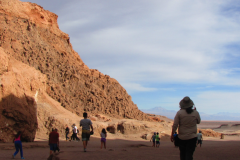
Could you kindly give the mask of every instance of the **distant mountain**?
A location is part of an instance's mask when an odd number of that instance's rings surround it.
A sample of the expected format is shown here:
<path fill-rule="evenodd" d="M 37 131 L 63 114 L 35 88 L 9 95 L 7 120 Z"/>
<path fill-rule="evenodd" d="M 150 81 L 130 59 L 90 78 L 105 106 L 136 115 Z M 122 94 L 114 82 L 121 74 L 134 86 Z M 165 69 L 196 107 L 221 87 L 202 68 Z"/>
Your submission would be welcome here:
<path fill-rule="evenodd" d="M 203 112 L 200 112 L 201 119 L 204 120 L 215 120 L 220 121 L 218 120 L 225 121 L 240 121 L 240 113 L 234 113 L 224 112 L 220 112 L 216 114 L 207 114 Z M 143 112 L 148 113 L 159 115 L 165 116 L 171 119 L 175 119 L 174 118 L 177 112 L 177 110 L 168 110 L 164 108 L 160 107 L 153 107 L 155 108 L 147 109 L 142 109 Z"/>
<path fill-rule="evenodd" d="M 202 120 L 219 120 L 223 121 L 221 120 L 228 121 L 239 121 L 240 119 L 240 113 L 236 113 L 222 112 L 216 114 L 212 114 L 212 115 L 200 112 L 200 117 L 201 115 Z"/>

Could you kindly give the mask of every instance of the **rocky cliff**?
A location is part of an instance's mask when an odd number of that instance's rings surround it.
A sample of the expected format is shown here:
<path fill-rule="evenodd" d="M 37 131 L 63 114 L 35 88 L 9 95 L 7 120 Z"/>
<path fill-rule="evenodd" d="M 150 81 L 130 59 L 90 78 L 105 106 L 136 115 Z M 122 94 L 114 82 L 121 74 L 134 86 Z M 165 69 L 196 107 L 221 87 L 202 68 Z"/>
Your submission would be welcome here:
<path fill-rule="evenodd" d="M 38 71 L 33 68 L 14 59 L 7 55 L 0 46 L 0 100 L 0 114 L 1 112 L 0 121 L 0 141 L 5 142 L 11 142 L 13 139 L 13 134 L 16 134 L 17 131 L 24 131 L 22 139 L 24 141 L 33 141 L 35 137 L 38 128 L 37 113 L 37 107 L 35 99 L 35 95 L 38 91 L 45 90 L 46 84 L 46 76 L 42 74 Z"/>
<path fill-rule="evenodd" d="M 55 14 L 45 10 L 39 5 L 27 2 L 21 2 L 18 0 L 0 0 L 0 45 L 10 57 L 14 57 L 17 60 L 36 69 L 46 76 L 46 91 L 48 95 L 57 101 L 68 110 L 78 115 L 82 115 L 82 112 L 101 113 L 121 118 L 126 118 L 142 120 L 149 120 L 148 116 L 139 110 L 137 106 L 132 102 L 131 97 L 121 85 L 114 79 L 101 73 L 97 70 L 89 69 L 83 62 L 78 54 L 72 48 L 69 36 L 58 28 L 57 20 L 58 16 Z"/>

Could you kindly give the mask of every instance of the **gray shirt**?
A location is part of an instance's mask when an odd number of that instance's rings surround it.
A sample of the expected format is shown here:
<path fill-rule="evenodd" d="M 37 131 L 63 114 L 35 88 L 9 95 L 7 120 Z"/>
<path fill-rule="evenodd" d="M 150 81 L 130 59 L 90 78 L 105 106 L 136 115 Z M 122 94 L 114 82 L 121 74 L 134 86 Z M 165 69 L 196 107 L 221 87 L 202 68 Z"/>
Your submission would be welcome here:
<path fill-rule="evenodd" d="M 198 125 L 201 121 L 200 115 L 199 115 L 198 111 L 194 110 L 193 111 L 191 114 L 188 114 L 185 109 L 182 109 L 178 111 L 174 119 L 173 130 L 174 133 L 177 129 L 178 128 L 179 133 L 178 135 L 179 139 L 184 140 L 192 139 L 193 138 L 197 137 L 197 123 Z"/>
<path fill-rule="evenodd" d="M 198 133 L 197 136 L 199 141 L 200 140 L 202 139 L 202 133 Z"/>
<path fill-rule="evenodd" d="M 90 125 L 92 125 L 92 123 L 90 119 L 82 119 L 80 122 L 80 126 L 82 126 L 82 130 L 90 130 Z"/>

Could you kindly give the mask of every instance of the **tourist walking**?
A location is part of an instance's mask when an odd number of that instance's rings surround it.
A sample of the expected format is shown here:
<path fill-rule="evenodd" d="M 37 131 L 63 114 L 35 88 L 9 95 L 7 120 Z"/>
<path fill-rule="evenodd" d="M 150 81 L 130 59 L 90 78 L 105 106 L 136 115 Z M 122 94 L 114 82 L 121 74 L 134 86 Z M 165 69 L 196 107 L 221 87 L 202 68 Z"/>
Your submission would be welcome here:
<path fill-rule="evenodd" d="M 77 125 L 76 127 L 75 122 L 72 126 L 72 133 L 71 140 L 77 140 Z"/>
<path fill-rule="evenodd" d="M 57 129 L 54 129 L 49 135 L 49 144 L 48 142 L 50 149 L 50 155 L 53 154 L 54 151 L 54 154 L 59 147 L 59 133 L 57 133 Z"/>
<path fill-rule="evenodd" d="M 86 151 L 87 146 L 90 136 L 90 128 L 91 126 L 91 131 L 93 134 L 93 128 L 92 123 L 90 119 L 87 119 L 88 116 L 86 112 L 83 113 L 84 120 L 83 118 L 80 122 L 80 127 L 82 127 L 82 138 L 84 150 L 85 153 Z"/>
<path fill-rule="evenodd" d="M 74 123 L 73 126 L 73 140 L 77 140 L 77 127 Z"/>
<path fill-rule="evenodd" d="M 19 151 L 20 150 L 21 159 L 25 159 L 23 156 L 22 144 L 21 140 L 22 132 L 20 131 L 19 130 L 15 136 L 14 141 L 14 143 L 16 151 L 15 152 L 12 156 L 12 158 L 16 158 L 15 157 Z"/>
<path fill-rule="evenodd" d="M 177 113 L 174 119 L 173 127 L 172 128 L 171 140 L 172 142 L 174 141 L 174 137 L 173 135 L 177 129 L 178 128 L 179 147 L 180 153 L 180 160 L 192 160 L 193 158 L 193 154 L 195 150 L 197 139 L 197 126 L 201 121 L 200 116 L 196 108 L 193 109 L 194 104 L 192 100 L 188 97 L 184 97 L 180 102 L 180 108 L 181 108 Z"/>
<path fill-rule="evenodd" d="M 65 130 L 66 138 L 66 142 L 69 138 L 68 136 L 69 132 L 69 127 L 67 125 Z"/>
<path fill-rule="evenodd" d="M 160 144 L 160 139 L 158 131 L 155 137 L 156 141 L 156 147 L 159 148 Z"/>
<path fill-rule="evenodd" d="M 101 139 L 101 150 L 103 146 L 104 145 L 105 150 L 106 148 L 106 141 L 107 133 L 105 129 L 103 127 L 101 134 L 100 133 Z"/>
<path fill-rule="evenodd" d="M 155 147 L 155 143 L 156 133 L 155 131 L 150 140 L 150 143 L 152 141 L 153 142 L 152 147 Z"/>
<path fill-rule="evenodd" d="M 202 133 L 201 129 L 197 135 L 198 141 L 197 140 L 197 145 L 200 144 L 200 148 L 201 147 L 203 139 Z"/>

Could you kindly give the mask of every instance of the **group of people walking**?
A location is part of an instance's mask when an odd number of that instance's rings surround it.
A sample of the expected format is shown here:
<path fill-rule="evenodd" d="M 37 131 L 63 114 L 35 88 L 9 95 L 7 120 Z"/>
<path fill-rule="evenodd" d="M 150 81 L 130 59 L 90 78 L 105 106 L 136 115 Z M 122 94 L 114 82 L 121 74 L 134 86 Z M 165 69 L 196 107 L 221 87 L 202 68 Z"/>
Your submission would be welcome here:
<path fill-rule="evenodd" d="M 84 112 L 83 114 L 84 120 L 83 118 L 80 122 L 80 127 L 82 127 L 82 139 L 84 150 L 85 153 L 86 151 L 88 142 L 91 134 L 93 134 L 93 128 L 92 123 L 90 119 L 87 119 L 88 116 L 86 112 Z M 56 131 L 58 130 L 54 130 L 54 131 L 50 133 L 49 138 L 50 154 L 51 156 L 52 152 L 56 152 L 57 149 L 59 145 L 59 135 Z M 72 134 L 70 142 L 72 140 L 80 140 L 77 135 L 78 131 L 77 127 L 74 123 L 72 126 L 72 130 L 73 134 Z M 69 138 L 68 135 L 70 131 L 69 127 L 67 126 L 65 130 L 66 138 L 66 142 Z"/>
<path fill-rule="evenodd" d="M 66 141 L 68 141 L 69 138 L 70 139 L 69 141 L 76 140 L 77 141 L 81 140 L 78 138 L 79 129 L 78 131 L 76 124 L 75 126 L 75 122 L 72 126 L 72 134 L 70 138 L 68 136 L 68 135 L 70 132 L 70 130 L 68 126 L 66 126 L 65 131 L 66 137 Z"/>
<path fill-rule="evenodd" d="M 152 140 L 153 145 L 152 143 L 152 147 L 156 147 L 159 148 L 160 144 L 160 139 L 158 131 L 157 134 L 155 131 L 150 140 L 150 143 Z"/>
<path fill-rule="evenodd" d="M 197 126 L 201 121 L 200 115 L 196 109 L 192 100 L 188 97 L 184 97 L 180 102 L 180 110 L 176 114 L 173 125 L 170 140 L 175 143 L 175 146 L 179 146 L 180 154 L 180 160 L 193 160 L 193 154 L 197 145 L 198 144 L 202 145 L 202 134 L 200 130 L 197 135 Z M 89 139 L 91 134 L 93 134 L 93 128 L 91 120 L 86 117 L 88 117 L 86 111 L 83 114 L 84 119 L 80 120 L 80 127 L 82 127 L 82 136 L 81 136 L 83 144 L 83 151 L 86 152 Z M 59 144 L 59 135 L 56 128 L 49 135 L 49 140 L 50 154 L 57 151 Z M 20 150 L 21 155 L 21 159 L 24 159 L 22 150 L 21 137 L 22 133 L 18 132 L 14 140 L 16 151 L 12 157 L 14 158 L 19 151 Z M 154 142 L 153 143 L 152 147 L 160 147 L 160 140 L 159 133 L 154 132 L 153 136 L 152 136 L 150 141 Z M 102 129 L 101 135 L 101 149 L 106 147 L 106 141 L 107 133 L 105 129 Z M 73 128 L 73 132 L 72 139 L 78 139 L 77 135 L 78 131 L 76 126 L 74 123 Z M 68 135 L 70 130 L 67 126 L 65 130 L 66 136 L 66 140 L 69 139 Z M 178 129 L 178 135 L 176 130 Z"/>

